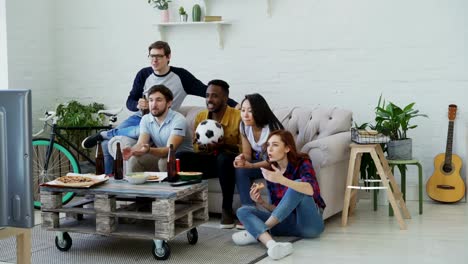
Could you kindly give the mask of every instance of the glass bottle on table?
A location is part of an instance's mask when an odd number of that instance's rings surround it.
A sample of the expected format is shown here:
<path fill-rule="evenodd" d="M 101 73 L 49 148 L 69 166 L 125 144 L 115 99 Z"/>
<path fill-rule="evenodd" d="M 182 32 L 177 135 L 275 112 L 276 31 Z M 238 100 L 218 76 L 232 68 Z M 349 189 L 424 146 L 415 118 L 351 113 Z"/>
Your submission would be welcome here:
<path fill-rule="evenodd" d="M 95 162 L 96 169 L 95 172 L 96 175 L 100 175 L 105 173 L 104 158 L 103 151 L 102 147 L 101 142 L 98 142 L 96 149 Z"/>
<path fill-rule="evenodd" d="M 120 142 L 117 143 L 117 148 L 114 163 L 114 179 L 117 180 L 122 180 L 124 172 L 123 171 L 123 158 L 120 145 Z"/>
<path fill-rule="evenodd" d="M 174 148 L 172 144 L 170 144 L 169 149 L 167 161 L 167 181 L 170 182 L 177 182 L 179 178 L 177 172 L 176 167 L 176 163 L 175 152 Z"/>

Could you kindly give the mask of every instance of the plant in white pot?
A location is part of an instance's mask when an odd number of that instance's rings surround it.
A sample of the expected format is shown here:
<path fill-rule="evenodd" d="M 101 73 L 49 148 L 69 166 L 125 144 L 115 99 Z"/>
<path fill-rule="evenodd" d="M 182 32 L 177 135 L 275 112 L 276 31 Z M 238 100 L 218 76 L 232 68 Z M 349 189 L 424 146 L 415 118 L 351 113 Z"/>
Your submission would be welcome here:
<path fill-rule="evenodd" d="M 419 116 L 428 117 L 426 114 L 419 114 L 419 110 L 413 108 L 415 104 L 414 102 L 409 104 L 403 108 L 398 106 L 391 102 L 386 105 L 385 100 L 382 103 L 382 96 L 380 96 L 376 110 L 376 116 L 375 120 L 376 122 L 375 129 L 381 133 L 390 137 L 391 141 L 387 143 L 387 149 L 388 159 L 398 160 L 399 159 L 407 160 L 412 159 L 412 140 L 406 136 L 409 129 L 413 129 L 417 127 L 417 125 L 410 125 L 410 121 L 414 118 Z"/>
<path fill-rule="evenodd" d="M 157 9 L 161 10 L 161 22 L 169 22 L 169 12 L 168 7 L 169 9 L 169 3 L 172 1 L 170 0 L 148 0 L 148 3 L 153 5 L 154 8 L 159 8 Z"/>

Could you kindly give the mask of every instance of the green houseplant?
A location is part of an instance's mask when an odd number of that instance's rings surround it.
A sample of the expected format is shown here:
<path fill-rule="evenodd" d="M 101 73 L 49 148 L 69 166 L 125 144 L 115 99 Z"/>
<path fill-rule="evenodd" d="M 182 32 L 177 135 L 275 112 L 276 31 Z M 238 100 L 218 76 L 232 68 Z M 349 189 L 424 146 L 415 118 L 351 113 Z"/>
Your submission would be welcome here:
<path fill-rule="evenodd" d="M 83 104 L 75 100 L 73 100 L 63 104 L 59 104 L 56 109 L 57 117 L 59 118 L 56 125 L 63 127 L 76 127 L 99 126 L 103 126 L 104 116 L 98 116 L 96 113 L 100 110 L 104 110 L 104 105 L 96 102 L 86 105 Z M 89 135 L 90 130 L 67 130 L 63 131 L 71 142 L 78 146 L 81 146 L 81 141 Z"/>
<path fill-rule="evenodd" d="M 188 18 L 188 16 L 183 6 L 180 6 L 179 9 L 180 21 L 183 22 L 187 22 Z"/>
<path fill-rule="evenodd" d="M 168 3 L 172 2 L 170 1 L 172 0 L 148 0 L 148 4 L 152 4 L 154 7 L 159 9 L 160 10 L 168 10 Z"/>
<path fill-rule="evenodd" d="M 415 102 L 410 103 L 404 107 L 400 107 L 391 102 L 387 103 L 383 99 L 382 101 L 382 94 L 379 98 L 378 104 L 376 108 L 375 129 L 379 132 L 390 137 L 390 141 L 387 145 L 388 159 L 412 159 L 412 140 L 407 137 L 407 131 L 416 128 L 418 125 L 411 125 L 410 122 L 416 117 L 428 117 L 427 115 L 419 113 L 419 110 L 414 109 Z"/>
<path fill-rule="evenodd" d="M 169 22 L 169 12 L 168 7 L 169 9 L 169 2 L 170 4 L 171 0 L 148 0 L 148 3 L 152 5 L 153 5 L 153 7 L 158 9 L 161 10 L 161 22 L 165 23 Z"/>

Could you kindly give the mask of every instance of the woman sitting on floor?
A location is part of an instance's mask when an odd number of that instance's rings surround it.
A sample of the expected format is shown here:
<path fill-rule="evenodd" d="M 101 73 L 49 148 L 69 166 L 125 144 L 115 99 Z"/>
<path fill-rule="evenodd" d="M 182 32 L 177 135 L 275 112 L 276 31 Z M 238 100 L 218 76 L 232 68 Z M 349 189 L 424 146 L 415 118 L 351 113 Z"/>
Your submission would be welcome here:
<path fill-rule="evenodd" d="M 253 206 L 244 206 L 237 210 L 238 219 L 244 224 L 246 230 L 235 233 L 232 237 L 234 242 L 238 245 L 245 245 L 256 243 L 257 239 L 266 246 L 268 255 L 273 259 L 280 259 L 292 253 L 293 249 L 292 244 L 288 242 L 282 243 L 275 241 L 271 236 L 294 236 L 306 238 L 318 237 L 324 231 L 324 225 L 322 214 L 325 204 L 321 196 L 319 187 L 311 161 L 306 153 L 297 153 L 294 139 L 290 132 L 283 130 L 276 130 L 269 135 L 266 146 L 268 157 L 272 170 L 261 168 L 263 176 L 266 180 L 272 204 L 265 202 L 261 197 L 259 188 L 252 188 L 250 192 L 251 199 L 258 205 L 264 208 L 269 212 L 260 210 Z"/>

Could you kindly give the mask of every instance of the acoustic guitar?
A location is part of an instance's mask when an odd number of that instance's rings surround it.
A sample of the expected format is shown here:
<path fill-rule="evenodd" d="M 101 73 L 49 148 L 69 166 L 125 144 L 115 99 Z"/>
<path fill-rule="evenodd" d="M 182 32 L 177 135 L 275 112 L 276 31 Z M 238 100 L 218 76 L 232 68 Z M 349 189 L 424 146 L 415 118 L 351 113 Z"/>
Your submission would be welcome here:
<path fill-rule="evenodd" d="M 438 154 L 434 159 L 434 173 L 429 179 L 426 185 L 426 190 L 429 197 L 436 201 L 450 203 L 456 202 L 462 199 L 465 194 L 465 184 L 460 175 L 460 170 L 462 166 L 462 159 L 457 155 L 452 153 L 453 135 L 454 122 L 456 115 L 457 106 L 452 103 L 449 107 L 448 119 L 449 119 L 448 133 L 447 137 L 446 152 Z"/>

